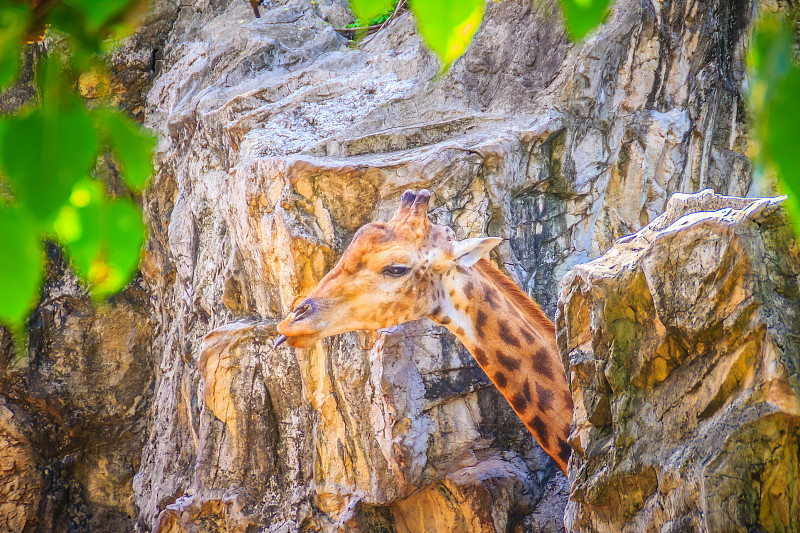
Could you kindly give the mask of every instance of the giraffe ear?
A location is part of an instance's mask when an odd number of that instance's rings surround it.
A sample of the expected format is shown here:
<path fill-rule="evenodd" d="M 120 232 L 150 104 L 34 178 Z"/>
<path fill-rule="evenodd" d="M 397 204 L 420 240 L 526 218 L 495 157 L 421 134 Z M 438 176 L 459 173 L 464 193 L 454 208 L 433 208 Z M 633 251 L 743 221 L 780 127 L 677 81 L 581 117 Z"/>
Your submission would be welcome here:
<path fill-rule="evenodd" d="M 487 237 L 485 238 L 472 238 L 459 241 L 453 243 L 454 252 L 455 258 L 454 263 L 463 267 L 470 267 L 487 254 L 503 240 L 495 237 Z"/>

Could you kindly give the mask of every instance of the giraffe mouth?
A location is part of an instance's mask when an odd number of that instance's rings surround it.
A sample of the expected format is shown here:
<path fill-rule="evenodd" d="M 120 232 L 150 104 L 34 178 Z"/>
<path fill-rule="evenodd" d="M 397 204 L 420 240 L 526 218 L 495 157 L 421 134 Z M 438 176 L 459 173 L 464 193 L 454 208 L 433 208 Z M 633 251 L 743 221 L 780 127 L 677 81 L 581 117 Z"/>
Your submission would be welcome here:
<path fill-rule="evenodd" d="M 297 348 L 304 348 L 313 345 L 316 341 L 325 336 L 321 333 L 325 330 L 316 321 L 310 320 L 316 313 L 318 306 L 313 300 L 307 299 L 302 302 L 277 325 L 277 330 L 280 335 L 276 340 L 274 346 L 276 348 L 285 342 L 290 346 Z"/>
<path fill-rule="evenodd" d="M 321 336 L 313 335 L 298 335 L 288 336 L 282 333 L 276 340 L 273 347 L 276 348 L 285 343 L 294 348 L 305 348 L 309 347 L 322 338 Z"/>

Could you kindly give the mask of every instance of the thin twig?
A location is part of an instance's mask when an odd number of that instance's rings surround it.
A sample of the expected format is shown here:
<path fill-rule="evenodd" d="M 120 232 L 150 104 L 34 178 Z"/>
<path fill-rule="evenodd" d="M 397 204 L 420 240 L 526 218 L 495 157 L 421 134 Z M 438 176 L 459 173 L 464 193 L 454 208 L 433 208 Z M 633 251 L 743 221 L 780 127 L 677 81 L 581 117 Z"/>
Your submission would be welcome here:
<path fill-rule="evenodd" d="M 37 305 L 37 309 L 40 309 L 45 307 L 62 299 L 70 297 L 74 297 L 75 295 L 66 294 L 62 294 L 62 295 L 57 296 L 44 301 Z"/>
<path fill-rule="evenodd" d="M 367 35 L 373 35 L 385 27 L 389 22 L 395 18 L 400 10 L 405 4 L 407 0 L 400 0 L 397 5 L 393 13 L 382 23 L 368 26 L 345 28 L 334 28 L 334 31 L 347 38 L 351 38 L 343 34 L 352 32 L 354 34 L 359 31 L 366 31 Z M 370 41 L 368 40 L 360 44 L 365 44 Z"/>
<path fill-rule="evenodd" d="M 380 28 L 382 24 L 376 24 L 376 25 L 357 27 L 334 28 L 335 31 L 340 32 L 340 31 L 345 32 L 365 30 L 372 30 Z"/>
<path fill-rule="evenodd" d="M 360 44 L 365 45 L 370 42 L 374 35 L 378 33 L 391 21 L 396 17 L 401 8 L 405 3 L 406 0 L 399 0 L 394 12 L 390 16 L 370 37 L 365 40 Z"/>
<path fill-rule="evenodd" d="M 260 3 L 261 0 L 249 0 L 249 2 L 253 10 L 254 14 L 256 18 L 260 18 L 259 7 L 258 7 Z"/>

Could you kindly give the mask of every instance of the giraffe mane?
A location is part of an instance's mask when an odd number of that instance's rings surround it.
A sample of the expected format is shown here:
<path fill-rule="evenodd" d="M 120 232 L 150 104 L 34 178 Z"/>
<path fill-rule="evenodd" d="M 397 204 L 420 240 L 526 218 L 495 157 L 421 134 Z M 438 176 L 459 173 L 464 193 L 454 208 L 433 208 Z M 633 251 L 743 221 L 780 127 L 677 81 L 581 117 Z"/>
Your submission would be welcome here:
<path fill-rule="evenodd" d="M 549 335 L 555 343 L 556 334 L 554 325 L 550 319 L 548 319 L 536 302 L 535 302 L 511 280 L 506 276 L 487 259 L 482 257 L 475 265 L 475 268 L 500 288 L 508 297 L 521 311 L 527 315 L 533 325 Z"/>

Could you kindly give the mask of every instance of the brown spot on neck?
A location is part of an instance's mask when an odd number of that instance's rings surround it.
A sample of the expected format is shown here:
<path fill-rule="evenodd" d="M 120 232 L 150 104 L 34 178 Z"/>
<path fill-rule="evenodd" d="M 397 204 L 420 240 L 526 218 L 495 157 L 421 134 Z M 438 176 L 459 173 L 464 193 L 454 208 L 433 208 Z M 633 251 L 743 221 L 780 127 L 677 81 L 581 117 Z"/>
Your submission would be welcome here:
<path fill-rule="evenodd" d="M 519 413 L 524 412 L 528 404 L 527 400 L 523 395 L 519 393 L 515 393 L 510 400 L 512 407 Z"/>
<path fill-rule="evenodd" d="M 550 380 L 554 379 L 553 370 L 549 360 L 548 354 L 545 348 L 539 347 L 536 351 L 533 357 L 534 370 L 546 378 Z"/>
<path fill-rule="evenodd" d="M 498 320 L 498 333 L 502 341 L 512 346 L 519 348 L 521 345 L 519 341 L 511 332 L 509 328 L 508 323 L 502 320 Z"/>
<path fill-rule="evenodd" d="M 498 350 L 496 352 L 496 356 L 501 366 L 510 371 L 515 371 L 519 369 L 521 365 L 520 360 L 512 357 L 507 356 Z"/>
<path fill-rule="evenodd" d="M 484 329 L 487 319 L 488 318 L 486 314 L 483 310 L 479 309 L 476 314 L 476 322 L 475 320 L 476 332 L 482 339 L 485 335 Z"/>
<path fill-rule="evenodd" d="M 535 337 L 527 329 L 523 327 L 524 328 L 520 328 L 520 333 L 528 344 L 530 344 L 534 342 L 535 341 Z"/>
<path fill-rule="evenodd" d="M 495 289 L 489 286 L 484 286 L 484 298 L 486 302 L 492 309 L 496 310 L 499 306 L 499 302 L 498 295 Z"/>
<path fill-rule="evenodd" d="M 544 421 L 536 414 L 531 420 L 529 424 L 535 435 L 537 436 L 540 443 L 544 447 L 546 447 L 548 440 L 549 434 L 548 429 Z"/>
<path fill-rule="evenodd" d="M 559 440 L 558 446 L 559 446 L 558 456 L 565 464 L 568 463 L 571 453 L 571 448 L 566 441 Z"/>
<path fill-rule="evenodd" d="M 536 385 L 537 401 L 537 406 L 540 411 L 546 412 L 552 409 L 553 403 L 553 395 L 551 391 L 543 387 L 537 381 Z"/>
<path fill-rule="evenodd" d="M 467 281 L 464 286 L 464 294 L 466 298 L 471 300 L 473 296 L 474 288 L 473 284 L 471 281 Z"/>

